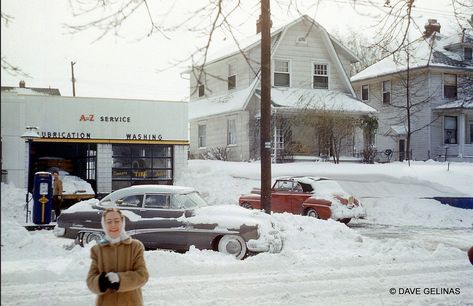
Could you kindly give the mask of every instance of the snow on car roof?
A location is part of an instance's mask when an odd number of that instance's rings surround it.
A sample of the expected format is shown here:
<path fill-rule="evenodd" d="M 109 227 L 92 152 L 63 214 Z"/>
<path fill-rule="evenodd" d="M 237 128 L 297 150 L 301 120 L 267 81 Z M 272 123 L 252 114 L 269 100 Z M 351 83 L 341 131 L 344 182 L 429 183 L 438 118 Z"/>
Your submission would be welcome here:
<path fill-rule="evenodd" d="M 111 199 L 116 199 L 121 197 L 125 195 L 133 195 L 143 193 L 163 193 L 182 194 L 197 191 L 191 187 L 178 186 L 170 185 L 137 185 L 120 189 L 111 193 L 104 198 L 99 202 L 107 201 Z"/>
<path fill-rule="evenodd" d="M 317 177 L 301 176 L 299 177 L 290 176 L 278 178 L 278 180 L 284 179 L 297 181 L 303 184 L 307 184 L 311 186 L 313 190 L 312 193 L 314 193 L 318 196 L 328 196 L 332 197 L 332 196 L 336 195 L 344 197 L 348 197 L 349 195 L 340 185 L 337 181 L 322 177 Z"/>

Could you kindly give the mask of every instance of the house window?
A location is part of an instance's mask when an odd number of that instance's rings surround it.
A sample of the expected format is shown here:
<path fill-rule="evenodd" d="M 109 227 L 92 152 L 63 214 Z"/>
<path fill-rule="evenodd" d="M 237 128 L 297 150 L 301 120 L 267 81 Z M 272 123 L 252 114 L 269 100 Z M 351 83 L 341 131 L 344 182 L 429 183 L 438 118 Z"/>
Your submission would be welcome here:
<path fill-rule="evenodd" d="M 469 47 L 465 47 L 464 50 L 464 59 L 467 60 L 472 60 L 472 57 L 473 49 Z"/>
<path fill-rule="evenodd" d="M 369 100 L 369 86 L 367 85 L 362 85 L 362 92 L 361 97 L 362 95 L 362 100 L 365 101 Z"/>
<path fill-rule="evenodd" d="M 313 88 L 316 89 L 328 89 L 328 65 L 326 64 L 314 64 L 313 77 Z"/>
<path fill-rule="evenodd" d="M 274 86 L 289 87 L 290 87 L 290 80 L 289 65 L 289 61 L 278 60 L 274 60 Z"/>
<path fill-rule="evenodd" d="M 203 84 L 199 83 L 198 86 L 198 97 L 200 97 L 204 96 L 205 92 L 205 86 Z"/>
<path fill-rule="evenodd" d="M 457 96 L 457 76 L 454 74 L 445 74 L 443 75 L 444 87 L 444 98 L 450 99 L 452 98 L 456 98 Z"/>
<path fill-rule="evenodd" d="M 445 116 L 444 119 L 444 143 L 447 144 L 456 144 L 457 142 L 457 117 L 453 116 Z"/>
<path fill-rule="evenodd" d="M 198 125 L 198 144 L 199 148 L 203 148 L 206 147 L 206 125 Z"/>
<path fill-rule="evenodd" d="M 382 88 L 383 104 L 390 104 L 391 102 L 391 81 L 389 80 L 382 82 Z"/>
<path fill-rule="evenodd" d="M 228 119 L 227 122 L 227 145 L 232 145 L 236 144 L 236 120 L 234 119 Z"/>
<path fill-rule="evenodd" d="M 228 64 L 228 79 L 227 77 L 228 90 L 230 90 L 236 88 L 236 70 L 234 64 Z"/>
<path fill-rule="evenodd" d="M 467 127 L 469 132 L 469 134 L 467 134 L 467 143 L 472 144 L 473 144 L 473 118 L 471 121 L 470 119 Z"/>

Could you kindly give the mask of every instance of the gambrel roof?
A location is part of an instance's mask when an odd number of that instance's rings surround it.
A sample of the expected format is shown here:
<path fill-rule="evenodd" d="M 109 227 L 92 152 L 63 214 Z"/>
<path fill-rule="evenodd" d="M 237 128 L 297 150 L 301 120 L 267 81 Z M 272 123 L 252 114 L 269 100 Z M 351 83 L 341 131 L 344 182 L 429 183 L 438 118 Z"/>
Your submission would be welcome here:
<path fill-rule="evenodd" d="M 260 45 L 261 39 L 261 33 L 257 33 L 236 42 L 234 41 L 223 47 L 215 51 L 208 54 L 205 61 L 205 66 L 240 53 L 248 51 Z M 308 21 L 313 24 L 315 28 L 322 29 L 328 36 L 332 44 L 340 48 L 347 56 L 352 63 L 358 62 L 359 60 L 356 55 L 327 32 L 325 30 L 322 26 L 307 15 L 304 15 L 281 27 L 271 31 L 272 45 L 273 50 L 282 33 L 287 29 L 304 20 Z M 196 64 L 197 65 L 203 64 L 202 60 L 201 62 Z"/>

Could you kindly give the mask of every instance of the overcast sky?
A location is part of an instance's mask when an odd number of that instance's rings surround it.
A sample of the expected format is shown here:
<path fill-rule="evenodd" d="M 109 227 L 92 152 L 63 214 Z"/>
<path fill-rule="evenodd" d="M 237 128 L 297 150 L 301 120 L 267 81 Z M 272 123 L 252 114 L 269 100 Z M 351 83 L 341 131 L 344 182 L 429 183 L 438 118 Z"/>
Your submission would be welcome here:
<path fill-rule="evenodd" d="M 18 86 L 18 82 L 24 78 L 27 87 L 45 87 L 58 88 L 63 96 L 72 96 L 71 73 L 71 61 L 75 62 L 76 96 L 111 97 L 162 100 L 187 100 L 189 93 L 187 77 L 180 76 L 190 62 L 175 64 L 186 58 L 205 43 L 206 37 L 189 29 L 183 29 L 166 33 L 167 38 L 158 33 L 140 40 L 149 30 L 149 20 L 146 10 L 142 6 L 137 12 L 120 30 L 120 36 L 110 34 L 95 42 L 100 32 L 93 29 L 73 35 L 68 33 L 63 24 L 81 24 L 85 19 L 73 16 L 68 0 L 2 0 L 2 14 L 7 14 L 15 18 L 6 26 L 2 19 L 1 34 L 1 56 L 27 73 L 32 77 L 7 74 L 2 68 L 1 86 Z M 372 28 L 382 10 L 383 0 L 371 0 L 379 6 L 375 7 L 368 4 L 369 0 L 357 0 L 359 4 L 354 8 L 344 0 L 319 0 L 319 6 L 312 5 L 315 1 L 299 1 L 299 10 L 312 17 L 331 33 L 345 33 L 349 30 L 355 30 L 372 36 Z M 154 20 L 166 26 L 171 26 L 190 16 L 194 10 L 209 0 L 184 1 L 150 1 L 150 8 L 154 15 Z M 435 18 L 442 24 L 442 32 L 452 31 L 458 26 L 453 15 L 449 0 L 415 0 L 417 22 L 422 28 L 428 18 Z M 260 11 L 258 1 L 244 1 L 243 7 L 231 21 L 236 27 L 235 33 L 239 38 L 255 34 L 255 23 Z M 289 10 L 286 5 L 291 0 L 271 0 L 271 10 L 274 29 L 300 16 L 293 5 Z M 225 38 L 224 34 L 218 32 L 211 46 L 215 48 L 226 45 L 231 38 Z M 208 23 L 208 19 L 201 23 Z"/>

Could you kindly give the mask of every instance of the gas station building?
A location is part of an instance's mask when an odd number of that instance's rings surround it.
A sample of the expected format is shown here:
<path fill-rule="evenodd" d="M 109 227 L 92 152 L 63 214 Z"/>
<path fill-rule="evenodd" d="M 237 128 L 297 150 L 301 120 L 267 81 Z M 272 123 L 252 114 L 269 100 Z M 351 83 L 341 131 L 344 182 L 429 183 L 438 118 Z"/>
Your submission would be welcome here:
<path fill-rule="evenodd" d="M 189 140 L 188 135 L 188 109 L 187 102 L 179 101 L 168 101 L 59 96 L 59 90 L 40 88 L 27 88 L 21 87 L 2 87 L 1 96 L 1 127 L 2 181 L 13 184 L 19 188 L 32 187 L 34 173 L 54 168 L 59 168 L 90 183 L 95 192 L 99 196 L 124 187 L 140 184 L 165 184 L 172 185 L 177 178 L 184 175 L 187 165 Z M 33 132 L 37 138 L 25 137 L 26 131 Z"/>

